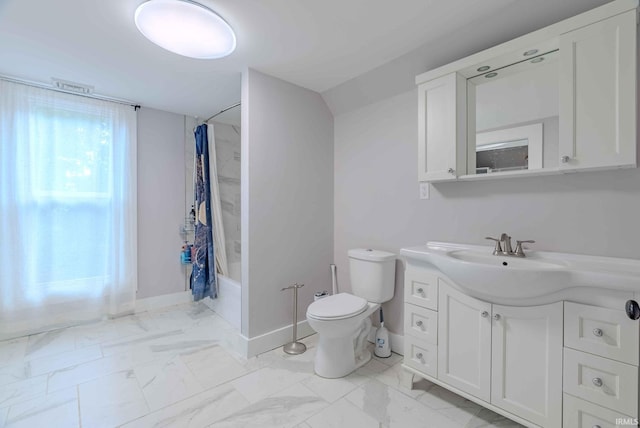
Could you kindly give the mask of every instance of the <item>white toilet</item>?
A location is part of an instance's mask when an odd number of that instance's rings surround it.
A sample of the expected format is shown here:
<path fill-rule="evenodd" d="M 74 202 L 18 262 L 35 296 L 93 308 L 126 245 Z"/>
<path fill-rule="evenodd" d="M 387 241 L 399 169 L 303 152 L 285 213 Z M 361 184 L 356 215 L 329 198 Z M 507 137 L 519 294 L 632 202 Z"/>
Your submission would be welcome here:
<path fill-rule="evenodd" d="M 391 300 L 394 294 L 395 274 L 395 254 L 369 249 L 353 249 L 348 252 L 350 264 L 350 277 L 353 294 L 341 293 L 318 300 L 309 305 L 306 315 L 308 323 L 319 336 L 314 365 L 315 373 L 324 378 L 339 378 L 347 375 L 368 362 L 371 358 L 371 354 L 366 348 L 368 335 L 371 328 L 370 316 L 379 308 L 381 303 Z"/>

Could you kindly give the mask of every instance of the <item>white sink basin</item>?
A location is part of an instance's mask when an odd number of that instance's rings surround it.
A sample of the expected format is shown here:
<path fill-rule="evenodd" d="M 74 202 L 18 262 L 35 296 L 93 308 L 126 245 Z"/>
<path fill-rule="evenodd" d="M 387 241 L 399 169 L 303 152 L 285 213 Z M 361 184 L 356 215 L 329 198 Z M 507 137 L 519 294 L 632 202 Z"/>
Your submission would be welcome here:
<path fill-rule="evenodd" d="M 440 271 L 457 285 L 471 292 L 474 296 L 498 302 L 503 301 L 512 303 L 522 300 L 529 300 L 551 295 L 574 287 L 595 287 L 623 291 L 640 292 L 640 260 L 635 260 L 534 251 L 526 251 L 526 258 L 492 255 L 493 247 L 435 242 L 429 242 L 427 245 L 402 249 L 401 253 L 409 262 L 427 262 Z"/>
<path fill-rule="evenodd" d="M 542 270 L 564 268 L 566 264 L 549 260 L 526 258 L 519 258 L 493 255 L 491 251 L 488 254 L 470 250 L 455 250 L 447 253 L 447 256 L 468 263 L 475 263 L 488 266 L 498 266 L 501 271 L 519 269 L 531 269 Z"/>

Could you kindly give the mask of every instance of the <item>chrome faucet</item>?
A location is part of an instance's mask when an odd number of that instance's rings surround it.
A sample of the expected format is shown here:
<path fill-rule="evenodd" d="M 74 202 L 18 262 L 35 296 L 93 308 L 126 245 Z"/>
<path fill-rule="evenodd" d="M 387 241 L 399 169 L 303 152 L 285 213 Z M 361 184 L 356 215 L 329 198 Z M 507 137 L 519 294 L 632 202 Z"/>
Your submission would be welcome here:
<path fill-rule="evenodd" d="M 527 243 L 536 243 L 532 240 L 516 240 L 516 247 L 515 252 L 512 248 L 511 241 L 511 236 L 505 233 L 502 233 L 499 239 L 490 237 L 486 237 L 485 239 L 491 240 L 495 241 L 495 245 L 493 255 L 501 256 L 526 257 L 523 249 L 522 244 Z"/>
<path fill-rule="evenodd" d="M 500 240 L 502 244 L 503 254 L 504 255 L 514 255 L 511 243 L 511 237 L 506 234 L 507 233 L 502 233 L 500 237 Z"/>

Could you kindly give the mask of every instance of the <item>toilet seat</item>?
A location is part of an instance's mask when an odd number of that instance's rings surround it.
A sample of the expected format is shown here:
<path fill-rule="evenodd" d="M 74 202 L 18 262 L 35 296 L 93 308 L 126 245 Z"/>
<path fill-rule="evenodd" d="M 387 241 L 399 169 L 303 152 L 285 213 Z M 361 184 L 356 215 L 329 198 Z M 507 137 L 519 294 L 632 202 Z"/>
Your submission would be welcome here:
<path fill-rule="evenodd" d="M 338 320 L 352 317 L 365 311 L 368 306 L 367 300 L 357 296 L 347 293 L 340 293 L 313 302 L 307 309 L 307 317 L 319 320 Z"/>

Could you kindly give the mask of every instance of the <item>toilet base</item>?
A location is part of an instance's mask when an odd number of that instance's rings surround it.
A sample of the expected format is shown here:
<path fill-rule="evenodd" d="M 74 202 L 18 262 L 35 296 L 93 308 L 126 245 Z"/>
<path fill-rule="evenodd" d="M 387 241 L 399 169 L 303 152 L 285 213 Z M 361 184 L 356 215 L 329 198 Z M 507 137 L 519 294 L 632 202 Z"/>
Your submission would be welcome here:
<path fill-rule="evenodd" d="M 371 352 L 365 349 L 361 350 L 356 358 L 354 347 L 354 338 L 350 337 L 344 338 L 324 338 L 320 335 L 314 362 L 314 371 L 318 376 L 331 379 L 344 377 L 366 364 L 371 360 L 372 356 Z"/>

